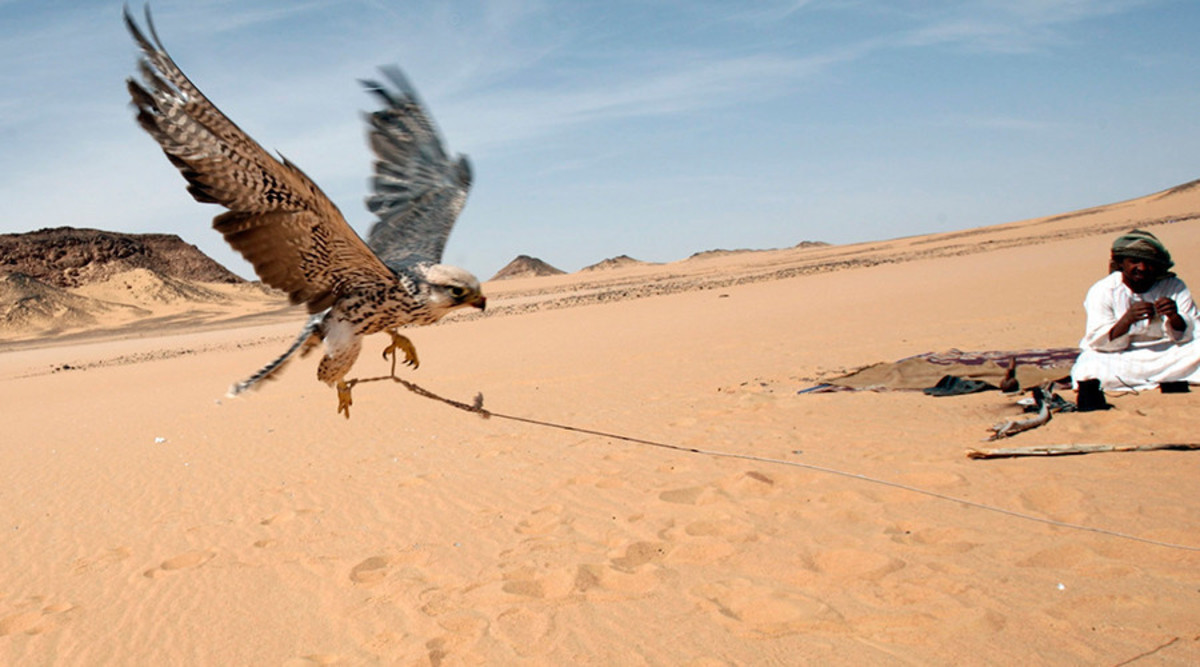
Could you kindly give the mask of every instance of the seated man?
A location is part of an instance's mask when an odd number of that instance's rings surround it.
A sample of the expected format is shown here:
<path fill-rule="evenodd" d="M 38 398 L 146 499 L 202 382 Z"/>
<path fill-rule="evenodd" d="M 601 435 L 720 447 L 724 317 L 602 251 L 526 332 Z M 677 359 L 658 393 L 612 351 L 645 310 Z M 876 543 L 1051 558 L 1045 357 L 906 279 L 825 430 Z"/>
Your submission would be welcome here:
<path fill-rule="evenodd" d="M 1089 288 L 1084 304 L 1087 318 L 1085 337 L 1080 342 L 1081 352 L 1072 370 L 1072 378 L 1077 387 L 1081 381 L 1097 379 L 1103 390 L 1115 391 L 1149 389 L 1166 383 L 1200 383 L 1200 343 L 1195 342 L 1195 332 L 1200 323 L 1200 314 L 1185 284 L 1168 270 L 1173 266 L 1170 254 L 1155 236 L 1145 231 L 1133 230 L 1113 243 L 1109 275 Z"/>

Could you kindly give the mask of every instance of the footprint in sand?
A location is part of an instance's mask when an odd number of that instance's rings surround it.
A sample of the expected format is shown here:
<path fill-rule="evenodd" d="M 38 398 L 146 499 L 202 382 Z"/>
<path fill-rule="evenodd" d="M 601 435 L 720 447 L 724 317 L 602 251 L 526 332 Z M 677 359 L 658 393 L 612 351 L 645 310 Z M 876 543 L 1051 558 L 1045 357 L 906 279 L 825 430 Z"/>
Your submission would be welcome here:
<path fill-rule="evenodd" d="M 814 630 L 831 630 L 845 623 L 841 614 L 824 602 L 797 591 L 762 585 L 739 579 L 702 585 L 689 592 L 699 599 L 702 607 L 709 610 L 735 633 L 749 637 L 775 637 Z"/>
<path fill-rule="evenodd" d="M 528 518 L 521 521 L 514 530 L 520 535 L 539 536 L 549 534 L 563 525 L 571 523 L 563 517 L 564 508 L 560 505 L 550 505 L 533 511 Z"/>
<path fill-rule="evenodd" d="M 1048 549 L 1042 550 L 1017 562 L 1017 566 L 1032 568 L 1047 568 L 1082 573 L 1095 573 L 1106 564 L 1106 559 L 1094 550 L 1082 545 L 1069 544 L 1056 546 Z"/>
<path fill-rule="evenodd" d="M 758 541 L 760 536 L 753 526 L 727 518 L 717 518 L 701 520 L 681 526 L 672 527 L 660 534 L 673 545 L 670 554 L 670 562 L 674 564 L 687 563 L 712 563 L 736 553 L 742 544 Z"/>
<path fill-rule="evenodd" d="M 89 558 L 83 558 L 76 560 L 73 566 L 73 571 L 78 574 L 94 570 L 101 570 L 126 559 L 132 555 L 132 551 L 127 547 L 117 547 L 108 549 L 102 553 L 96 555 Z"/>
<path fill-rule="evenodd" d="M 38 635 L 50 629 L 54 621 L 54 617 L 74 609 L 75 605 L 65 603 L 56 603 L 34 610 L 23 611 L 0 617 L 0 637 L 17 634 Z"/>
<path fill-rule="evenodd" d="M 718 485 L 722 491 L 734 498 L 749 497 L 765 497 L 777 492 L 775 480 L 771 477 L 761 472 L 751 470 L 735 476 L 722 480 Z"/>
<path fill-rule="evenodd" d="M 1056 520 L 1076 522 L 1086 522 L 1090 516 L 1084 509 L 1090 504 L 1083 492 L 1057 483 L 1031 486 L 1021 492 L 1020 499 L 1025 509 Z"/>
<path fill-rule="evenodd" d="M 342 662 L 341 657 L 334 654 L 322 654 L 318 653 L 294 658 L 288 660 L 283 663 L 284 667 L 321 667 L 338 664 Z"/>
<path fill-rule="evenodd" d="M 350 580 L 356 584 L 369 586 L 380 582 L 387 576 L 390 560 L 384 556 L 373 556 L 362 561 L 352 568 L 349 575 Z"/>
<path fill-rule="evenodd" d="M 590 599 L 602 600 L 644 596 L 657 588 L 661 580 L 655 570 L 645 569 L 639 572 L 628 572 L 616 569 L 610 565 L 592 564 L 582 564 L 577 566 L 573 586 L 576 593 L 583 593 Z"/>
<path fill-rule="evenodd" d="M 39 611 L 15 613 L 0 619 L 0 636 L 4 636 L 22 633 L 31 634 L 38 634 L 45 630 L 42 626 L 43 614 Z"/>
<path fill-rule="evenodd" d="M 504 583 L 501 587 L 502 591 L 509 594 L 538 599 L 555 599 L 563 597 L 571 593 L 575 586 L 575 573 L 567 567 L 525 564 L 510 567 L 503 575 Z"/>
<path fill-rule="evenodd" d="M 501 640 L 509 644 L 517 655 L 524 657 L 543 655 L 550 652 L 557 642 L 560 634 L 553 614 L 522 607 L 512 607 L 500 613 L 496 618 L 490 630 Z"/>
<path fill-rule="evenodd" d="M 817 552 L 811 558 L 812 567 L 817 571 L 837 579 L 860 581 L 876 581 L 905 567 L 905 562 L 882 553 L 855 549 L 830 549 Z"/>
<path fill-rule="evenodd" d="M 159 566 L 148 570 L 143 573 L 145 577 L 154 579 L 181 570 L 196 568 L 206 563 L 216 556 L 215 551 L 199 550 L 184 553 L 167 559 L 161 562 Z"/>
<path fill-rule="evenodd" d="M 718 494 L 713 488 L 706 486 L 696 486 L 663 491 L 659 495 L 659 499 L 668 503 L 690 505 L 702 505 L 711 503 L 719 500 Z"/>
<path fill-rule="evenodd" d="M 921 527 L 911 524 L 901 523 L 884 530 L 884 534 L 888 534 L 893 542 L 909 545 L 918 545 L 930 553 L 964 553 L 979 547 L 980 543 L 972 539 L 972 533 L 962 529 L 950 527 Z"/>
<path fill-rule="evenodd" d="M 347 576 L 353 584 L 361 586 L 372 586 L 387 578 L 393 579 L 393 586 L 407 587 L 426 584 L 427 578 L 421 567 L 428 563 L 431 556 L 429 550 L 414 545 L 414 548 L 370 556 L 360 561 L 351 568 Z"/>
<path fill-rule="evenodd" d="M 567 584 L 571 592 L 584 594 L 593 599 L 616 599 L 648 594 L 659 586 L 667 570 L 661 567 L 643 567 L 648 564 L 661 562 L 675 548 L 667 542 L 634 542 L 627 547 L 622 555 L 611 558 L 607 564 L 585 563 L 576 565 Z"/>
<path fill-rule="evenodd" d="M 467 612 L 453 612 L 438 618 L 437 624 L 448 633 L 428 639 L 425 645 L 430 666 L 437 667 L 447 662 L 447 658 L 454 657 L 449 660 L 450 664 L 488 664 L 477 656 L 470 655 L 471 647 L 478 645 L 479 641 L 489 630 L 491 622 L 474 611 Z"/>
<path fill-rule="evenodd" d="M 320 509 L 299 509 L 297 510 L 288 510 L 272 515 L 261 520 L 259 525 L 267 526 L 276 525 L 288 522 L 305 515 L 320 513 Z"/>
<path fill-rule="evenodd" d="M 759 539 L 758 534 L 752 525 L 726 517 L 694 521 L 684 526 L 684 532 L 688 537 L 697 538 L 715 538 L 740 543 L 753 542 Z"/>
<path fill-rule="evenodd" d="M 671 546 L 665 543 L 649 542 L 636 542 L 628 546 L 623 556 L 611 559 L 610 563 L 615 568 L 622 571 L 631 572 L 648 563 L 661 560 L 666 556 Z"/>

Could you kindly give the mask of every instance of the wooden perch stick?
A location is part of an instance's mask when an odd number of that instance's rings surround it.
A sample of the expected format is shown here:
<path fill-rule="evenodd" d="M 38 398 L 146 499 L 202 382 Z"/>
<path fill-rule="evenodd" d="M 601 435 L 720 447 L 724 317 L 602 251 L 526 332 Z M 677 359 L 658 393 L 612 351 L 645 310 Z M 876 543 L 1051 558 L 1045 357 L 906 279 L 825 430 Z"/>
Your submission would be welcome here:
<path fill-rule="evenodd" d="M 967 457 L 973 459 L 982 459 L 1036 456 L 1074 455 L 1103 452 L 1153 451 L 1158 450 L 1200 450 L 1200 443 L 1159 443 L 1142 445 L 1124 444 L 1067 444 L 1045 445 L 1015 448 L 988 448 L 968 450 Z"/>
<path fill-rule="evenodd" d="M 996 424 L 991 427 L 992 433 L 986 440 L 992 441 L 1012 436 L 1025 431 L 1042 426 L 1049 422 L 1051 418 L 1050 402 L 1053 395 L 1046 386 L 1032 389 L 1033 396 L 1038 409 L 1037 414 L 1031 418 L 1010 420 Z"/>

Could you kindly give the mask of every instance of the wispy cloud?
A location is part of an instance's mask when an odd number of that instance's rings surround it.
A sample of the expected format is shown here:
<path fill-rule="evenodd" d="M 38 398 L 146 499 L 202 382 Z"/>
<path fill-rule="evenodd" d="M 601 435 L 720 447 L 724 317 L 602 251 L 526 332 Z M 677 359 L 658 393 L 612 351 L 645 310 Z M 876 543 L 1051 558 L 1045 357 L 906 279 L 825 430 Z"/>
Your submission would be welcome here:
<path fill-rule="evenodd" d="M 1066 130 L 1062 123 L 1047 121 L 1033 118 L 992 114 L 974 114 L 943 114 L 929 120 L 931 126 L 950 129 L 991 130 L 1010 132 L 1033 133 L 1042 133 L 1061 132 Z"/>
<path fill-rule="evenodd" d="M 772 0 L 739 4 L 708 0 L 554 3 L 547 0 L 253 0 L 153 0 L 158 31 L 182 67 L 233 119 L 271 150 L 279 149 L 307 170 L 359 226 L 368 217 L 360 203 L 370 166 L 358 112 L 371 103 L 354 80 L 372 75 L 376 65 L 396 61 L 408 72 L 455 151 L 470 153 L 479 168 L 476 188 L 451 248 L 502 265 L 533 236 L 565 248 L 584 234 L 571 226 L 618 218 L 631 230 L 695 223 L 686 244 L 731 232 L 720 220 L 737 220 L 737 232 L 819 239 L 825 232 L 800 229 L 806 219 L 847 216 L 839 234 L 877 234 L 856 221 L 889 216 L 903 226 L 901 209 L 924 221 L 920 207 L 980 205 L 1002 216 L 1012 191 L 987 198 L 997 173 L 1011 173 L 1010 187 L 1058 192 L 1067 186 L 1018 181 L 1032 153 L 1050 166 L 1089 146 L 1075 124 L 1083 108 L 1031 68 L 1053 66 L 1058 55 L 1107 56 L 1110 37 L 1128 29 L 1127 15 L 1162 22 L 1162 7 L 1194 9 L 1179 0 Z M 0 229 L 7 231 L 67 223 L 137 230 L 173 228 L 226 262 L 231 255 L 207 224 L 216 209 L 192 203 L 177 175 L 132 121 L 122 81 L 134 72 L 135 51 L 120 22 L 121 3 L 0 2 Z M 1174 84 L 1160 88 L 1116 67 L 1062 72 L 1061 81 L 1113 84 L 1135 79 L 1150 94 L 1173 102 L 1107 115 L 1103 150 L 1116 151 L 1120 136 L 1144 136 L 1143 126 L 1194 116 L 1196 99 L 1177 92 L 1198 57 L 1188 41 L 1168 52 L 1148 39 L 1120 56 Z M 1200 145 L 1190 129 L 1179 129 L 1170 145 L 1127 149 L 1153 151 L 1156 160 L 1105 165 L 1107 172 L 1152 163 L 1157 170 L 1121 171 L 1131 184 L 1151 180 L 1169 166 L 1186 171 Z M 971 173 L 946 161 L 985 166 L 992 177 L 972 185 Z M 1069 186 L 1121 180 L 1111 173 L 1106 179 L 1074 177 Z M 918 191 L 900 206 L 880 198 Z M 1103 101 L 1115 110 L 1137 102 L 1116 98 Z M 1028 96 L 1043 101 L 1035 108 L 1019 103 Z"/>
<path fill-rule="evenodd" d="M 932 3 L 909 14 L 917 25 L 900 37 L 899 43 L 908 47 L 953 46 L 973 51 L 1004 53 L 1026 53 L 1050 48 L 1070 38 L 1070 30 L 1075 24 L 1133 11 L 1148 4 L 1150 0 L 970 0 L 962 2 Z"/>

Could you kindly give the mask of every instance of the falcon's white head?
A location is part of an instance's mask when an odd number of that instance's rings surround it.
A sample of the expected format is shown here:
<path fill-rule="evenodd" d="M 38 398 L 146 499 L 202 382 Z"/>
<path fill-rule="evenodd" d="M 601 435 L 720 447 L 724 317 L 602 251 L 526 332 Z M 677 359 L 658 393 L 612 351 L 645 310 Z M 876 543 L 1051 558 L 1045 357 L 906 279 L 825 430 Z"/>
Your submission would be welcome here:
<path fill-rule="evenodd" d="M 486 305 L 486 298 L 482 293 L 478 279 L 468 271 L 457 267 L 441 264 L 434 264 L 425 271 L 424 277 L 429 286 L 428 306 L 438 318 L 453 310 L 465 306 L 472 306 L 483 310 Z"/>

